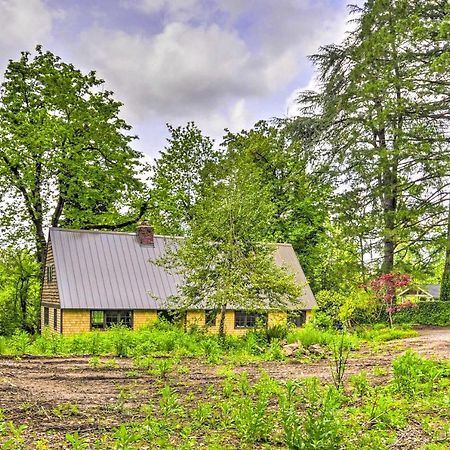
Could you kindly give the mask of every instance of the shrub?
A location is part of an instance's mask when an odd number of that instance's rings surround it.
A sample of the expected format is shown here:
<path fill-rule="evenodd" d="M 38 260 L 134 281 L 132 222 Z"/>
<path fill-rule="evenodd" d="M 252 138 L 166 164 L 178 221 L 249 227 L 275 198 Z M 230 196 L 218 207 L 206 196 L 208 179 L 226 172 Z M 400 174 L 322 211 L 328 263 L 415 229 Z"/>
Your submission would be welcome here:
<path fill-rule="evenodd" d="M 408 323 L 420 325 L 437 326 L 450 326 L 450 302 L 446 301 L 423 301 L 417 303 L 417 308 L 404 309 L 397 312 L 394 316 L 394 323 Z"/>
<path fill-rule="evenodd" d="M 415 352 L 409 350 L 404 354 L 393 361 L 393 384 L 396 391 L 409 397 L 413 397 L 419 393 L 423 393 L 430 394 L 435 387 L 439 379 L 444 375 L 445 371 L 443 367 L 437 362 L 419 357 Z"/>

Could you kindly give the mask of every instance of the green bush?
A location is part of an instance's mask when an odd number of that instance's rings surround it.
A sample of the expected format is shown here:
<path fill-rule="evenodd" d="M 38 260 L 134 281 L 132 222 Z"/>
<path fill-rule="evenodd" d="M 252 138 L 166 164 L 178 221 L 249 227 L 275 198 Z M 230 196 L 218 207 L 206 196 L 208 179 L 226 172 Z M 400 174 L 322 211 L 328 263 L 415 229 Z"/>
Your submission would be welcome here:
<path fill-rule="evenodd" d="M 388 327 L 384 324 L 381 326 L 365 327 L 361 327 L 356 330 L 357 334 L 362 338 L 369 341 L 376 342 L 385 342 L 398 339 L 402 339 L 410 337 L 414 337 L 419 334 L 414 330 L 409 327 L 401 326 L 402 327 L 395 326 L 392 328 Z"/>
<path fill-rule="evenodd" d="M 444 376 L 448 376 L 448 369 L 437 362 L 427 359 L 421 357 L 411 350 L 408 350 L 405 354 L 395 359 L 393 363 L 393 385 L 396 391 L 408 397 L 413 397 L 419 394 L 424 394 L 429 395 L 438 385 L 439 379 Z"/>
<path fill-rule="evenodd" d="M 417 303 L 417 307 L 403 309 L 394 314 L 394 323 L 408 323 L 420 325 L 437 326 L 450 326 L 450 302 L 442 301 L 425 301 Z"/>

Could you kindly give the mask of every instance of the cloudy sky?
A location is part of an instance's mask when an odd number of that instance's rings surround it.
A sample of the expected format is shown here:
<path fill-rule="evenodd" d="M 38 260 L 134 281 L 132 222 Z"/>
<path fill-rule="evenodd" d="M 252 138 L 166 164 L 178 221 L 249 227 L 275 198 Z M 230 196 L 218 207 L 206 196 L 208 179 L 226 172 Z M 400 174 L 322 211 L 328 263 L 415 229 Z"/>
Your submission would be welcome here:
<path fill-rule="evenodd" d="M 39 43 L 82 70 L 96 70 L 114 92 L 116 98 L 124 103 L 123 114 L 141 139 L 134 145 L 152 157 L 163 148 L 166 136 L 165 122 L 180 126 L 191 120 L 195 121 L 205 133 L 219 140 L 225 127 L 235 131 L 251 127 L 257 120 L 286 116 L 289 112 L 289 104 L 296 90 L 311 83 L 312 69 L 306 57 L 321 45 L 341 40 L 345 32 L 347 17 L 346 1 L 342 0 L 0 0 L 0 69 L 2 74 L 9 58 L 17 59 L 21 50 L 31 50 Z"/>

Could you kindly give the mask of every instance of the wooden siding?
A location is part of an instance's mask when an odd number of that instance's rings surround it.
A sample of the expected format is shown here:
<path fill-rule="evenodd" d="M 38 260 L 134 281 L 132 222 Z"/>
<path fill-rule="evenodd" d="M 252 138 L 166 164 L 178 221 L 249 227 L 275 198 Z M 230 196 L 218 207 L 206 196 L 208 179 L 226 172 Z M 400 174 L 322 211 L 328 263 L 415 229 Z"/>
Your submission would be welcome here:
<path fill-rule="evenodd" d="M 90 331 L 90 310 L 70 310 L 66 309 L 62 311 L 62 331 L 64 335 L 71 335 Z"/>
<path fill-rule="evenodd" d="M 274 311 L 268 313 L 268 326 L 271 327 L 278 325 L 285 326 L 287 325 L 287 312 L 285 311 Z"/>
<path fill-rule="evenodd" d="M 134 310 L 133 313 L 133 329 L 137 330 L 137 329 L 141 328 L 146 325 L 157 320 L 157 314 L 156 310 Z"/>
<path fill-rule="evenodd" d="M 61 322 L 62 324 L 62 334 L 69 335 L 90 331 L 90 310 L 63 310 L 57 309 L 58 319 L 58 327 L 56 331 L 61 332 Z M 156 310 L 135 310 L 133 313 L 133 328 L 136 330 L 158 319 Z M 241 328 L 235 329 L 235 310 L 227 310 L 225 316 L 225 333 L 229 335 L 243 335 L 250 329 Z M 186 328 L 196 326 L 201 327 L 205 326 L 205 311 L 199 310 L 189 310 L 186 316 Z M 268 326 L 283 325 L 287 325 L 287 313 L 284 311 L 273 311 L 268 313 Z M 218 333 L 220 317 L 219 314 L 216 319 L 216 324 L 208 328 L 208 331 L 213 334 Z M 53 330 L 53 308 L 49 305 L 49 328 Z M 313 316 L 312 311 L 306 311 L 306 321 L 311 320 Z M 43 306 L 41 309 L 41 319 L 43 324 Z"/>
<path fill-rule="evenodd" d="M 186 318 L 186 326 L 188 329 L 192 327 L 203 327 L 205 324 L 205 312 L 201 310 L 189 310 L 191 311 L 187 311 Z"/>
<path fill-rule="evenodd" d="M 44 309 L 46 306 L 49 310 L 49 322 L 47 326 L 48 330 L 54 331 L 61 334 L 61 327 L 62 319 L 61 310 L 58 305 L 46 303 L 47 304 L 41 304 L 41 329 L 44 330 Z M 55 323 L 55 314 L 56 316 L 56 328 L 54 327 Z"/>
<path fill-rule="evenodd" d="M 41 299 L 42 303 L 60 305 L 60 301 L 57 281 L 56 270 L 53 271 L 53 281 L 49 283 L 47 281 L 47 271 L 49 266 L 55 265 L 52 246 L 51 241 L 49 241 L 47 249 L 45 268 L 44 278 L 43 282 L 42 295 Z"/>

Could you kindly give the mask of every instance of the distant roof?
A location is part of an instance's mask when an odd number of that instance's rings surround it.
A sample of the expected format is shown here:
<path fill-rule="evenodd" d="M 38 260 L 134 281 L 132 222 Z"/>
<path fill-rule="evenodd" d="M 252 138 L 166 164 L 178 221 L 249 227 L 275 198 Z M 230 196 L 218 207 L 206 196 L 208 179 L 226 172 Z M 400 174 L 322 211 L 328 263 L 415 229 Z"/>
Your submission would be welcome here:
<path fill-rule="evenodd" d="M 51 228 L 49 234 L 53 252 L 61 307 L 67 309 L 162 309 L 166 307 L 168 298 L 177 294 L 182 281 L 179 275 L 166 270 L 152 262 L 163 255 L 167 246 L 178 238 L 154 235 L 154 246 L 139 245 L 135 233 L 88 231 Z M 277 264 L 285 266 L 294 273 L 296 282 L 304 286 L 301 299 L 303 309 L 310 310 L 316 302 L 293 248 L 290 244 L 278 244 L 274 256 Z"/>
<path fill-rule="evenodd" d="M 429 294 L 433 296 L 433 298 L 438 299 L 440 298 L 440 292 L 441 288 L 440 284 L 427 284 L 429 285 L 424 285 L 422 286 Z"/>

